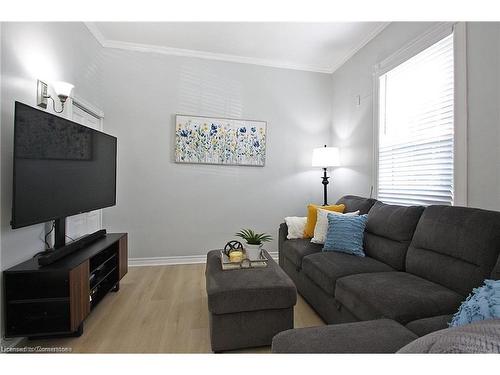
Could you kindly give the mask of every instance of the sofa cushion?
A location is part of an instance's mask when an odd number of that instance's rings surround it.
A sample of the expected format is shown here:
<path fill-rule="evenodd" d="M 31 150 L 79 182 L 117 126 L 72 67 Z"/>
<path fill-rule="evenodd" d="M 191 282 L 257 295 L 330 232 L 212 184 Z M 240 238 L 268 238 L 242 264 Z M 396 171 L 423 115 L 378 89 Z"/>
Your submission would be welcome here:
<path fill-rule="evenodd" d="M 472 290 L 482 284 L 483 280 L 489 277 L 493 270 L 500 252 L 500 212 L 496 212 L 471 208 L 443 206 L 429 206 L 424 211 L 417 226 L 412 242 L 408 250 L 406 260 L 406 271 L 449 288 L 466 297 Z"/>
<path fill-rule="evenodd" d="M 390 205 L 377 201 L 372 207 L 368 214 L 368 219 L 364 241 L 364 247 L 366 255 L 388 264 L 395 269 L 400 271 L 404 270 L 406 254 L 414 233 L 416 226 L 425 207 L 415 206 L 407 207 L 395 205 Z"/>
<path fill-rule="evenodd" d="M 344 212 L 346 213 L 355 211 L 360 210 L 359 215 L 367 214 L 376 201 L 375 199 L 371 198 L 367 198 L 351 195 L 347 195 L 340 198 L 335 204 L 344 204 L 345 206 Z"/>
<path fill-rule="evenodd" d="M 499 280 L 500 278 L 500 255 L 499 258 L 497 260 L 496 264 L 493 269 L 490 276 L 490 279 L 497 280 Z"/>
<path fill-rule="evenodd" d="M 360 274 L 339 278 L 336 283 L 335 298 L 361 320 L 368 320 L 384 318 L 393 319 L 403 324 L 415 320 L 439 315 L 450 314 L 456 311 L 461 302 L 463 297 L 459 294 L 447 288 L 411 274 L 402 272 L 385 272 L 377 273 Z"/>
<path fill-rule="evenodd" d="M 272 353 L 394 353 L 401 348 L 417 338 L 417 336 L 395 321 L 386 319 L 372 321 L 338 324 L 319 327 L 292 329 L 282 332 L 274 336 L 272 343 Z"/>
<path fill-rule="evenodd" d="M 282 255 L 288 259 L 296 266 L 301 269 L 302 265 L 302 261 L 303 257 L 312 254 L 322 251 L 322 247 L 323 245 L 311 243 L 309 239 L 294 239 L 284 241 L 282 245 Z"/>
<path fill-rule="evenodd" d="M 394 270 L 391 267 L 372 258 L 366 257 L 360 257 L 348 254 L 337 252 L 321 252 L 304 257 L 302 263 L 302 268 L 305 275 L 328 294 L 333 296 L 334 293 L 336 280 L 345 276 L 362 273 L 379 272 L 389 272 Z"/>
<path fill-rule="evenodd" d="M 406 329 L 407 328 L 419 336 L 423 336 L 435 331 L 448 328 L 448 323 L 452 320 L 453 315 L 449 314 L 447 315 L 441 315 L 428 318 L 420 319 L 411 322 L 406 325 Z"/>

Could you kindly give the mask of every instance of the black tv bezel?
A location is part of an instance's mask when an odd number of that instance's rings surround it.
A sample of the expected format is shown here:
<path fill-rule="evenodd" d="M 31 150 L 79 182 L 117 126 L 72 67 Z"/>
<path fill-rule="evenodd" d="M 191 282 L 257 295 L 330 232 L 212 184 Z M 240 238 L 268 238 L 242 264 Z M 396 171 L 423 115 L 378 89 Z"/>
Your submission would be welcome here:
<path fill-rule="evenodd" d="M 116 205 L 117 185 L 117 162 L 118 144 L 117 137 L 89 127 L 87 127 L 78 123 L 65 118 L 33 107 L 21 102 L 15 101 L 14 116 L 14 126 L 13 149 L 13 159 L 12 204 L 11 215 L 12 215 L 10 223 L 12 229 L 16 229 L 44 223 L 96 210 L 114 206 Z M 16 123 L 18 106 L 23 106 L 36 111 L 42 112 L 44 115 L 68 122 L 101 134 L 115 140 L 115 156 L 114 179 L 114 198 L 112 204 L 87 208 L 74 212 L 70 211 L 63 216 L 48 217 L 40 220 L 29 221 L 21 223 L 15 222 L 16 183 L 16 142 L 17 128 Z"/>

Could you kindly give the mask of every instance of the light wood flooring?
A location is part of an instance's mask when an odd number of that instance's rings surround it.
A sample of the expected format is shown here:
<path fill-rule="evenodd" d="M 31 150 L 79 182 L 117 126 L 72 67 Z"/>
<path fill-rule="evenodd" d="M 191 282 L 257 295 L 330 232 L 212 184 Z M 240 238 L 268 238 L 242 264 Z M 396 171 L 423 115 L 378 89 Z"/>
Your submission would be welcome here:
<path fill-rule="evenodd" d="M 76 338 L 66 338 L 39 340 L 24 340 L 21 345 L 49 347 L 71 347 L 74 353 L 211 353 L 209 334 L 207 300 L 205 287 L 204 264 L 145 267 L 130 267 L 127 275 L 121 280 L 119 293 L 109 293 L 84 322 L 84 334 Z M 295 327 L 303 327 L 324 325 L 323 321 L 299 295 L 295 309 Z M 247 353 L 263 353 L 270 352 L 270 346 L 240 351 Z"/>

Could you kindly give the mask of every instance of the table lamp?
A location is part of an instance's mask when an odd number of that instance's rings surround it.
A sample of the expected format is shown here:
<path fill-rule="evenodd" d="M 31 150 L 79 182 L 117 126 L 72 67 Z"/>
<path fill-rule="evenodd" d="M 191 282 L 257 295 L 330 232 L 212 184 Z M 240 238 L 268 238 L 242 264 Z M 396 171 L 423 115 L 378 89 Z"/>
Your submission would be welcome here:
<path fill-rule="evenodd" d="M 323 168 L 323 172 L 322 182 L 324 190 L 324 200 L 323 205 L 326 206 L 327 204 L 327 186 L 329 182 L 328 180 L 329 178 L 327 175 L 327 168 L 330 167 L 339 166 L 340 162 L 339 149 L 335 147 L 329 147 L 325 146 L 320 148 L 316 148 L 313 150 L 312 163 L 312 167 L 319 167 Z"/>

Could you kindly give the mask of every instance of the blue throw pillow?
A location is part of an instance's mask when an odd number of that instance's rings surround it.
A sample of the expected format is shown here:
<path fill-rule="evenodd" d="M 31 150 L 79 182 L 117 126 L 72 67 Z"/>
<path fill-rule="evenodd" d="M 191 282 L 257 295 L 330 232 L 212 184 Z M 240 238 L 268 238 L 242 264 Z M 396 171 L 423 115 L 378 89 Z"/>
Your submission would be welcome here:
<path fill-rule="evenodd" d="M 323 251 L 337 251 L 363 257 L 365 256 L 363 249 L 363 242 L 364 232 L 368 218 L 367 215 L 351 216 L 328 214 L 328 228 Z"/>
<path fill-rule="evenodd" d="M 462 326 L 476 321 L 496 318 L 500 318 L 500 280 L 485 280 L 483 286 L 474 289 L 472 292 L 461 305 L 457 313 L 453 316 L 452 320 L 449 324 L 450 327 Z"/>

